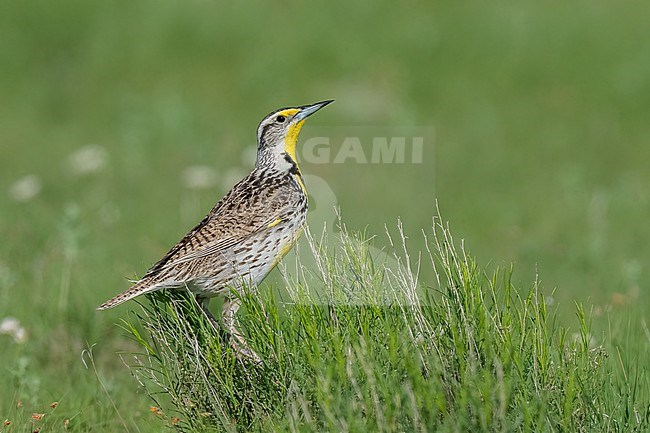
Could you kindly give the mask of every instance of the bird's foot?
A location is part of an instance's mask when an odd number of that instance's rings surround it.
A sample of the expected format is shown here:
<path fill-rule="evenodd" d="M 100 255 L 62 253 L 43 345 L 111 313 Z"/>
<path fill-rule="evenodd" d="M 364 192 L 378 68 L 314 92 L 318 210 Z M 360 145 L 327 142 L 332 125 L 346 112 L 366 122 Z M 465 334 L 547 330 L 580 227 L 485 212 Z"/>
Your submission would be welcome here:
<path fill-rule="evenodd" d="M 253 349 L 249 346 L 244 338 L 235 330 L 234 332 L 230 329 L 231 339 L 230 344 L 236 355 L 237 359 L 243 362 L 249 362 L 255 365 L 262 365 L 262 360 Z"/>
<path fill-rule="evenodd" d="M 226 299 L 222 308 L 222 326 L 212 315 L 209 310 L 207 305 L 210 300 L 202 300 L 201 305 L 210 322 L 218 332 L 224 329 L 230 334 L 230 344 L 235 353 L 237 359 L 243 362 L 250 362 L 256 365 L 262 365 L 262 360 L 248 344 L 246 340 L 236 327 L 236 313 L 241 305 L 239 299 Z"/>

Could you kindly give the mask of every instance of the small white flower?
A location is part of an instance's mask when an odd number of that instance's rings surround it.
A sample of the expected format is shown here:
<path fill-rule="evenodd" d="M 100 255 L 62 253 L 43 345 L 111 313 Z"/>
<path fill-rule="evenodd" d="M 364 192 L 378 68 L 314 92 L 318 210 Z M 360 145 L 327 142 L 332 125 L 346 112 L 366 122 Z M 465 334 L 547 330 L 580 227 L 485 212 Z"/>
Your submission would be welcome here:
<path fill-rule="evenodd" d="M 8 335 L 12 337 L 16 343 L 24 343 L 27 339 L 27 334 L 26 329 L 22 327 L 17 319 L 13 317 L 5 317 L 0 323 L 0 335 Z"/>
<path fill-rule="evenodd" d="M 108 155 L 106 151 L 102 146 L 95 144 L 89 144 L 78 149 L 68 156 L 67 160 L 67 164 L 72 173 L 77 176 L 95 173 L 104 169 L 108 161 Z"/>
<path fill-rule="evenodd" d="M 199 165 L 190 166 L 183 170 L 182 179 L 185 186 L 190 189 L 194 189 L 198 190 L 203 189 L 208 189 L 213 187 L 217 184 L 218 178 L 217 172 L 212 167 Z"/>
<path fill-rule="evenodd" d="M 9 188 L 9 194 L 12 199 L 19 202 L 26 202 L 31 200 L 37 196 L 41 192 L 42 186 L 42 182 L 39 176 L 35 175 L 27 175 L 15 181 Z"/>

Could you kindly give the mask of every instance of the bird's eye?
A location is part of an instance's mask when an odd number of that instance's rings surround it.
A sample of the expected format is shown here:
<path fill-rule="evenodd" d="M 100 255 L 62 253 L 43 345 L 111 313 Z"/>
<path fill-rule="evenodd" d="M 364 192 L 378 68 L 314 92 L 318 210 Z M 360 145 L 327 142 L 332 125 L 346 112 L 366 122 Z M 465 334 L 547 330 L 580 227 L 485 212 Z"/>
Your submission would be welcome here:
<path fill-rule="evenodd" d="M 279 123 L 284 123 L 286 119 L 286 117 L 282 115 L 280 115 L 276 117 L 276 121 Z"/>

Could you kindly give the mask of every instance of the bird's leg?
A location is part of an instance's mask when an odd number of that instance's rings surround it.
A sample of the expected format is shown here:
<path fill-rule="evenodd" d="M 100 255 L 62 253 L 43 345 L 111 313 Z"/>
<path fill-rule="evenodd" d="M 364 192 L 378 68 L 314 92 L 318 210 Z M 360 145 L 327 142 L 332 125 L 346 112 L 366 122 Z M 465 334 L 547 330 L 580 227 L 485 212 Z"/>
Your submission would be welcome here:
<path fill-rule="evenodd" d="M 245 358 L 256 364 L 261 364 L 262 360 L 248 344 L 237 328 L 236 325 L 236 313 L 241 305 L 241 301 L 237 299 L 226 298 L 222 307 L 222 321 L 226 329 L 231 335 L 231 345 L 239 359 Z"/>
<path fill-rule="evenodd" d="M 209 309 L 210 298 L 206 298 L 198 297 L 197 295 L 197 301 L 201 307 L 201 308 L 212 325 L 216 331 L 219 331 L 220 327 L 220 325 L 216 318 L 212 315 Z"/>
<path fill-rule="evenodd" d="M 209 309 L 210 298 L 205 298 L 197 296 L 197 301 L 201 307 L 202 310 L 208 319 L 209 323 L 213 328 L 219 335 L 222 341 L 230 340 L 231 339 L 229 330 L 223 329 L 225 328 L 212 314 Z"/>

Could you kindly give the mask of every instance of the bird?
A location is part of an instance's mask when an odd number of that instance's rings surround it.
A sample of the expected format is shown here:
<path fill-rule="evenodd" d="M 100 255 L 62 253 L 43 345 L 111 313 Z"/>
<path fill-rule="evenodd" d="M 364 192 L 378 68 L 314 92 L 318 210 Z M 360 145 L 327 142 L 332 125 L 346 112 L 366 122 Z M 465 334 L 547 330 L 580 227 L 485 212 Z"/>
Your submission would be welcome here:
<path fill-rule="evenodd" d="M 128 289 L 100 305 L 97 310 L 109 309 L 141 295 L 161 290 L 189 290 L 195 297 L 202 310 L 216 329 L 220 325 L 209 309 L 210 300 L 217 296 L 224 296 L 221 318 L 223 325 L 231 337 L 230 342 L 238 358 L 249 360 L 257 364 L 261 363 L 260 357 L 253 351 L 237 328 L 236 314 L 241 304 L 238 294 L 245 288 L 255 289 L 291 248 L 303 232 L 308 210 L 308 196 L 296 155 L 297 140 L 305 119 L 333 101 L 327 100 L 312 104 L 278 109 L 265 116 L 257 128 L 257 155 L 255 165 L 251 172 L 239 182 L 211 209 L 209 213 L 138 280 Z"/>

